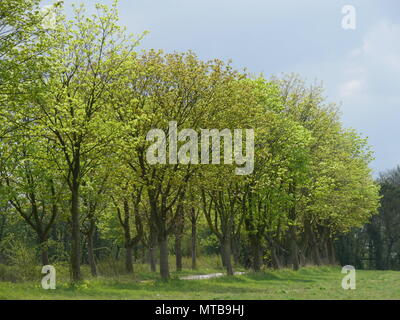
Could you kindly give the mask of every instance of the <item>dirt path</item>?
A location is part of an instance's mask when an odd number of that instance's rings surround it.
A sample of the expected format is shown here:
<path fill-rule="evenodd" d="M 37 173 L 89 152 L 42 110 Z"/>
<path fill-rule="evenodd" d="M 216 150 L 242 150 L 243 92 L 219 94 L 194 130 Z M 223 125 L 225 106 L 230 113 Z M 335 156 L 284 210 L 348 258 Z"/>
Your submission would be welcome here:
<path fill-rule="evenodd" d="M 219 277 L 224 276 L 226 276 L 226 273 L 213 273 L 211 274 L 197 275 L 193 275 L 185 276 L 178 278 L 181 280 L 201 280 Z M 141 280 L 140 283 L 150 283 L 154 282 L 154 280 Z M 245 272 L 234 272 L 234 275 L 241 275 L 245 274 Z"/>
<path fill-rule="evenodd" d="M 211 273 L 213 274 L 197 275 L 193 275 L 181 277 L 178 279 L 185 280 L 200 280 L 207 279 L 224 276 L 227 274 L 225 273 Z M 245 274 L 245 272 L 235 272 L 234 275 L 241 275 Z"/>

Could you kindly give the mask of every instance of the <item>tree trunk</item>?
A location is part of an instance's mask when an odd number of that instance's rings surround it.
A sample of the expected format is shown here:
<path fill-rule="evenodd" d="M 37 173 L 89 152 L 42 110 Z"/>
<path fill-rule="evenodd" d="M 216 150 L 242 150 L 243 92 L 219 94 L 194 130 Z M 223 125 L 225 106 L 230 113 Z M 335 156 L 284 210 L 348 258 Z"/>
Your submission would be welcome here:
<path fill-rule="evenodd" d="M 40 250 L 41 260 L 42 265 L 49 265 L 48 251 L 47 240 L 47 236 L 41 233 L 39 233 L 38 236 L 38 241 Z"/>
<path fill-rule="evenodd" d="M 41 261 L 43 266 L 48 265 L 49 265 L 48 250 L 47 244 L 47 240 L 44 240 L 40 242 L 40 243 Z"/>
<path fill-rule="evenodd" d="M 118 244 L 116 247 L 115 259 L 118 261 L 119 259 L 120 246 Z"/>
<path fill-rule="evenodd" d="M 132 274 L 134 273 L 133 264 L 133 250 L 132 246 L 126 245 L 125 248 L 125 269 L 127 273 Z"/>
<path fill-rule="evenodd" d="M 336 265 L 337 264 L 335 250 L 334 246 L 334 242 L 332 238 L 329 238 L 328 243 L 329 260 L 329 264 L 334 265 Z"/>
<path fill-rule="evenodd" d="M 156 238 L 157 238 L 154 227 L 150 226 L 150 243 L 149 252 L 150 266 L 151 272 L 156 272 L 157 270 L 156 251 L 156 245 L 157 241 Z"/>
<path fill-rule="evenodd" d="M 224 239 L 223 244 L 223 260 L 225 260 L 225 264 L 227 272 L 227 275 L 231 276 L 232 274 L 233 276 L 233 270 L 231 258 L 231 241 L 228 236 L 227 238 Z"/>
<path fill-rule="evenodd" d="M 295 200 L 289 210 L 289 219 L 291 223 L 289 227 L 289 236 L 290 260 L 293 270 L 299 270 L 299 257 L 298 246 L 296 240 L 296 229 L 295 225 L 296 219 L 296 202 Z M 289 192 L 293 195 L 297 194 L 296 193 L 296 185 L 292 183 L 289 186 Z"/>
<path fill-rule="evenodd" d="M 191 237 L 191 267 L 192 269 L 196 269 L 197 267 L 197 252 L 196 243 L 197 233 L 196 222 L 192 220 Z"/>
<path fill-rule="evenodd" d="M 220 251 L 221 253 L 221 257 L 222 267 L 225 268 L 226 268 L 227 263 L 226 262 L 227 258 L 226 260 L 226 254 L 223 242 L 221 245 Z"/>
<path fill-rule="evenodd" d="M 96 260 L 94 254 L 93 238 L 96 227 L 96 226 L 95 222 L 93 218 L 90 219 L 90 224 L 89 229 L 87 235 L 88 258 L 90 267 L 90 273 L 91 273 L 93 277 L 97 277 L 97 271 Z"/>
<path fill-rule="evenodd" d="M 233 260 L 235 265 L 239 265 L 240 261 L 240 240 L 238 236 L 235 236 L 233 240 L 231 245 L 231 249 L 233 257 Z"/>
<path fill-rule="evenodd" d="M 328 242 L 326 238 L 324 237 L 323 241 L 322 242 L 323 255 L 323 259 L 325 264 L 329 264 L 329 257 Z"/>
<path fill-rule="evenodd" d="M 71 227 L 72 231 L 71 233 L 72 237 L 71 252 L 71 278 L 72 282 L 78 282 L 82 279 L 81 275 L 80 264 L 81 251 L 80 246 L 80 228 L 79 205 L 79 184 L 77 180 L 77 173 L 74 173 L 74 177 L 72 183 L 71 211 Z"/>
<path fill-rule="evenodd" d="M 276 247 L 273 245 L 271 249 L 271 251 L 272 267 L 275 269 L 280 269 L 282 266 L 280 259 L 277 253 Z"/>
<path fill-rule="evenodd" d="M 151 272 L 155 272 L 157 271 L 156 254 L 156 249 L 154 245 L 152 245 L 149 250 L 150 266 Z"/>
<path fill-rule="evenodd" d="M 260 240 L 257 236 L 258 235 L 251 235 L 250 237 L 250 241 L 253 253 L 252 267 L 255 272 L 260 271 L 262 264 L 262 251 L 261 247 Z"/>
<path fill-rule="evenodd" d="M 133 252 L 131 242 L 130 218 L 130 213 L 129 204 L 127 199 L 124 199 L 123 204 L 124 216 L 122 226 L 123 226 L 125 243 L 124 242 L 125 250 L 125 270 L 128 274 L 132 274 L 133 272 L 133 257 L 132 259 Z"/>
<path fill-rule="evenodd" d="M 322 265 L 322 262 L 319 249 L 319 246 L 316 239 L 314 232 L 311 230 L 310 229 L 310 234 L 311 248 L 313 263 L 317 265 L 317 266 Z"/>
<path fill-rule="evenodd" d="M 299 254 L 298 250 L 299 248 L 297 246 L 296 239 L 291 236 L 290 243 L 290 261 L 292 265 L 293 270 L 299 270 L 300 266 L 299 261 Z"/>
<path fill-rule="evenodd" d="M 175 249 L 176 267 L 176 271 L 182 271 L 182 239 L 181 235 L 177 234 L 175 237 Z"/>
<path fill-rule="evenodd" d="M 42 248 L 41 251 L 41 259 L 43 267 L 45 265 L 49 265 L 48 251 L 47 248 Z"/>
<path fill-rule="evenodd" d="M 95 230 L 93 238 L 94 243 L 97 244 L 99 243 L 99 233 L 98 228 L 95 228 Z M 98 250 L 96 250 L 94 255 L 95 259 L 99 260 L 100 258 L 100 251 Z"/>
<path fill-rule="evenodd" d="M 300 267 L 299 254 L 299 248 L 296 239 L 296 234 L 295 227 L 290 225 L 289 230 L 289 237 L 288 241 L 289 253 L 288 262 L 291 266 L 293 270 L 297 271 Z"/>
<path fill-rule="evenodd" d="M 321 257 L 320 254 L 318 246 L 315 242 L 312 246 L 313 258 L 313 262 L 318 266 L 322 265 Z"/>
<path fill-rule="evenodd" d="M 168 240 L 167 235 L 164 235 L 164 237 L 160 239 L 159 243 L 160 255 L 160 275 L 163 280 L 168 280 L 170 277 L 169 271 L 168 252 Z"/>

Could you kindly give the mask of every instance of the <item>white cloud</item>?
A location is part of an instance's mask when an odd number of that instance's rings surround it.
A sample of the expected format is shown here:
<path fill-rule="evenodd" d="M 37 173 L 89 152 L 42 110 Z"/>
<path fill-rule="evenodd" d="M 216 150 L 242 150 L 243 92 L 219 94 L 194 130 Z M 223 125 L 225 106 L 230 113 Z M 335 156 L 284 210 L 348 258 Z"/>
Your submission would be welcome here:
<path fill-rule="evenodd" d="M 378 96 L 382 95 L 386 97 L 398 97 L 398 91 L 395 87 L 400 81 L 400 25 L 385 21 L 381 21 L 370 28 L 363 38 L 361 46 L 354 48 L 348 52 L 341 83 L 338 87 L 338 93 L 341 98 L 353 98 L 362 96 L 366 98 L 373 95 Z"/>
<path fill-rule="evenodd" d="M 364 39 L 362 47 L 362 55 L 379 63 L 386 67 L 400 69 L 400 25 L 394 24 L 383 20 L 382 22 L 372 27 Z"/>
<path fill-rule="evenodd" d="M 364 80 L 354 79 L 343 84 L 340 88 L 340 97 L 345 98 L 351 97 L 352 96 L 360 92 L 363 87 L 364 83 Z"/>

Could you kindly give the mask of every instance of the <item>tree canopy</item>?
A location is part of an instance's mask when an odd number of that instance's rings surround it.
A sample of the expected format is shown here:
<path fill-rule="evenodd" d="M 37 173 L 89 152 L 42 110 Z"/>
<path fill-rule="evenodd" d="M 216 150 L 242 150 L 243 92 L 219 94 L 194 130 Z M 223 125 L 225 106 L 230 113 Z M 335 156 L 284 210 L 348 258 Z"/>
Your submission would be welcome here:
<path fill-rule="evenodd" d="M 198 227 L 205 238 L 216 237 L 215 247 L 228 274 L 234 274 L 234 265 L 241 264 L 259 271 L 262 266 L 299 268 L 307 264 L 332 264 L 336 262 L 334 243 L 338 237 L 367 223 L 379 206 L 379 189 L 368 166 L 373 157 L 366 140 L 353 130 L 342 127 L 336 106 L 325 101 L 322 88 L 319 84 L 308 85 L 294 75 L 268 78 L 234 70 L 230 64 L 219 60 L 203 61 L 192 52 L 173 53 L 151 50 L 138 52 L 137 45 L 143 35 L 132 37 L 118 23 L 117 1 L 112 6 L 96 5 L 97 13 L 88 17 L 83 7 L 76 8 L 74 18 L 67 20 L 59 4 L 55 29 L 43 30 L 37 1 L 0 2 L 0 194 L 1 200 L 0 243 L 7 233 L 18 234 L 27 226 L 36 236 L 42 264 L 52 263 L 51 241 L 64 243 L 64 250 L 68 252 L 72 281 L 82 281 L 81 262 L 89 262 L 93 276 L 97 275 L 96 261 L 100 259 L 95 247 L 125 247 L 125 271 L 133 274 L 133 252 L 142 248 L 154 271 L 158 255 L 161 278 L 169 279 L 169 254 L 175 253 L 178 270 L 182 254 L 182 242 L 189 222 L 191 230 L 193 268 L 196 266 Z M 165 154 L 147 137 L 150 130 L 157 130 L 166 150 Z M 148 161 L 150 149 L 157 158 L 165 157 L 165 163 Z M 175 238 L 174 250 L 171 249 L 171 238 Z M 11 217 L 19 222 L 11 227 Z"/>

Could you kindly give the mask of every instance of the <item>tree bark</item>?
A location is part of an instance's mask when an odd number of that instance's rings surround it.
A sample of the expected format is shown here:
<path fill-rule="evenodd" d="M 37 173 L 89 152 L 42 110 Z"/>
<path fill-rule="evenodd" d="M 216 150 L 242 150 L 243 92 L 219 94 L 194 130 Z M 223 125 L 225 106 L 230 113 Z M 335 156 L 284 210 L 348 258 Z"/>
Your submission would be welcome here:
<path fill-rule="evenodd" d="M 131 241 L 130 219 L 130 213 L 128 200 L 124 199 L 123 203 L 124 211 L 124 218 L 122 219 L 121 220 L 124 232 L 125 244 L 124 242 L 125 250 L 125 270 L 128 274 L 132 274 L 133 270 L 132 247 L 130 243 Z"/>
<path fill-rule="evenodd" d="M 150 241 L 149 252 L 150 266 L 151 272 L 157 272 L 157 268 L 156 251 L 157 237 L 155 229 L 151 224 L 150 229 Z"/>
<path fill-rule="evenodd" d="M 223 254 L 225 262 L 226 269 L 227 271 L 227 275 L 231 276 L 232 274 L 233 276 L 233 270 L 231 258 L 231 239 L 228 238 L 230 237 L 226 237 L 223 242 Z"/>
<path fill-rule="evenodd" d="M 48 265 L 49 265 L 48 249 L 47 244 L 47 239 L 43 239 L 39 240 L 40 244 L 41 260 L 43 266 Z"/>
<path fill-rule="evenodd" d="M 42 264 L 43 266 L 48 265 L 49 265 L 49 262 L 48 253 L 47 249 L 41 249 L 41 258 Z"/>
<path fill-rule="evenodd" d="M 296 239 L 296 228 L 294 224 L 295 224 L 296 220 L 296 201 L 295 199 L 292 205 L 289 209 L 288 216 L 289 214 L 289 220 L 291 223 L 289 227 L 289 242 L 290 258 L 290 262 L 292 266 L 293 270 L 299 270 L 300 267 L 299 262 L 299 251 Z M 294 196 L 296 192 L 296 188 L 295 184 L 291 183 L 289 186 L 289 193 L 290 193 Z"/>
<path fill-rule="evenodd" d="M 132 246 L 125 246 L 125 267 L 126 271 L 128 274 L 132 274 L 134 273 L 133 262 L 133 250 Z"/>
<path fill-rule="evenodd" d="M 71 233 L 72 237 L 71 252 L 71 278 L 72 282 L 78 282 L 82 279 L 81 275 L 80 264 L 81 250 L 80 245 L 80 229 L 79 196 L 79 184 L 77 180 L 78 175 L 75 171 L 72 183 L 71 211 Z"/>
<path fill-rule="evenodd" d="M 250 241 L 253 253 L 252 268 L 255 272 L 260 271 L 262 264 L 262 252 L 261 245 L 259 237 L 256 236 L 258 235 L 251 235 L 250 237 Z"/>
<path fill-rule="evenodd" d="M 239 265 L 240 263 L 240 240 L 238 235 L 235 235 L 232 242 L 231 243 L 231 249 L 233 257 L 233 260 L 235 265 Z"/>
<path fill-rule="evenodd" d="M 220 250 L 221 254 L 221 260 L 223 269 L 224 267 L 225 269 L 227 265 L 226 260 L 227 260 L 226 258 L 226 254 L 224 245 L 222 242 Z"/>
<path fill-rule="evenodd" d="M 334 242 L 332 238 L 329 238 L 328 243 L 329 260 L 329 264 L 333 265 L 337 264 L 335 251 Z"/>
<path fill-rule="evenodd" d="M 176 271 L 182 271 L 182 236 L 177 234 L 175 237 L 175 249 L 176 267 Z"/>
<path fill-rule="evenodd" d="M 170 277 L 169 271 L 168 252 L 168 240 L 167 235 L 165 235 L 159 240 L 160 258 L 160 275 L 163 280 L 168 280 Z"/>
<path fill-rule="evenodd" d="M 193 270 L 197 268 L 197 250 L 196 246 L 197 230 L 196 222 L 192 217 L 191 226 L 191 267 Z"/>
<path fill-rule="evenodd" d="M 290 259 L 293 270 L 299 270 L 300 267 L 299 262 L 299 255 L 298 248 L 294 234 L 294 231 L 291 231 L 290 234 Z"/>
<path fill-rule="evenodd" d="M 154 245 L 151 245 L 150 249 L 149 249 L 150 267 L 151 272 L 157 272 L 156 252 L 156 249 Z"/>
<path fill-rule="evenodd" d="M 310 227 L 309 233 L 309 237 L 311 244 L 312 259 L 314 264 L 318 266 L 323 264 L 322 263 L 321 257 L 320 255 L 319 246 L 316 239 L 314 232 L 313 232 Z"/>
<path fill-rule="evenodd" d="M 282 266 L 282 264 L 279 257 L 277 253 L 276 247 L 273 245 L 271 249 L 272 268 L 273 267 L 275 269 L 280 269 Z"/>

